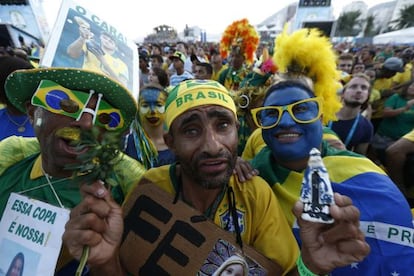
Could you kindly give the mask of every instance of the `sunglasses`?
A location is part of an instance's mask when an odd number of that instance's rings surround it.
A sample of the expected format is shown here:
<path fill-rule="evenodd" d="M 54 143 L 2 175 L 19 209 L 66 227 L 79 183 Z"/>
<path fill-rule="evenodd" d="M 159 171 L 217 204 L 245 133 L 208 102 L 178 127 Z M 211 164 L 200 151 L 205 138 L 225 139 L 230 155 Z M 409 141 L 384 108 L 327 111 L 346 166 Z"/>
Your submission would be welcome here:
<path fill-rule="evenodd" d="M 286 105 L 282 106 L 269 106 L 256 108 L 251 110 L 253 120 L 257 127 L 264 129 L 269 129 L 275 127 L 279 123 L 281 118 L 284 111 L 288 112 L 295 122 L 300 123 L 310 123 L 314 122 L 320 118 L 322 111 L 322 102 L 320 98 L 309 98 Z"/>
<path fill-rule="evenodd" d="M 91 90 L 89 94 L 84 92 L 67 89 L 52 81 L 48 80 L 42 80 L 32 98 L 31 103 L 35 106 L 41 107 L 50 112 L 70 117 L 78 121 L 85 112 L 93 115 L 93 123 L 97 125 L 105 128 L 108 130 L 121 130 L 124 126 L 125 117 L 120 110 L 113 107 L 108 103 L 101 99 L 103 94 L 98 94 L 98 99 L 95 110 L 87 107 L 88 103 L 92 97 L 94 91 Z"/>

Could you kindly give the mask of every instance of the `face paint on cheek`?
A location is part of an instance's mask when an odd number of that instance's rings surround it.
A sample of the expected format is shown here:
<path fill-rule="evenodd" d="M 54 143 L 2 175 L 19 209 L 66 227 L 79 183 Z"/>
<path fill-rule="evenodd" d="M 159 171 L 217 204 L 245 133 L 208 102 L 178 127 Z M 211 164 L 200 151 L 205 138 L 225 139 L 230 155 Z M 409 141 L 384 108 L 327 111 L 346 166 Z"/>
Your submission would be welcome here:
<path fill-rule="evenodd" d="M 275 159 L 282 161 L 282 162 L 299 160 L 308 157 L 309 153 L 312 148 L 320 148 L 322 140 L 322 125 L 319 120 L 313 123 L 305 124 L 298 124 L 295 128 L 300 137 L 291 142 L 284 142 L 276 137 L 276 133 L 279 131 L 277 127 L 272 129 L 263 130 L 262 136 L 266 144 L 270 148 Z"/>
<path fill-rule="evenodd" d="M 274 157 L 281 162 L 286 162 L 300 160 L 309 156 L 309 152 L 314 147 L 319 149 L 322 141 L 322 123 L 319 119 L 311 123 L 297 123 L 288 112 L 285 110 L 279 122 L 275 127 L 268 129 L 264 129 L 262 134 L 263 138 L 267 145 L 271 150 Z M 311 98 L 309 92 L 300 87 L 291 86 L 293 87 L 284 87 L 274 92 L 268 96 L 264 103 L 264 106 L 286 106 L 296 102 Z M 302 119 L 306 119 L 306 113 L 302 113 L 305 118 Z"/>
<path fill-rule="evenodd" d="M 139 118 L 141 122 L 145 119 L 147 112 L 148 114 L 149 108 L 147 107 L 140 107 L 139 110 Z"/>

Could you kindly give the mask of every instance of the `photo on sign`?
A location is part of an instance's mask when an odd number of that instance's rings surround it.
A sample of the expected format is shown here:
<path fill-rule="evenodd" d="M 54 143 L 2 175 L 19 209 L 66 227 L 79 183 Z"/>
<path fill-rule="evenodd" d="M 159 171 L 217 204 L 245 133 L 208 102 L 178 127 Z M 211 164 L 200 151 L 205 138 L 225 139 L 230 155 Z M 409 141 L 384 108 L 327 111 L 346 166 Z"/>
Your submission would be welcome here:
<path fill-rule="evenodd" d="M 65 1 L 62 5 L 58 18 L 49 41 L 46 48 L 44 57 L 41 61 L 42 66 L 81 68 L 105 74 L 122 84 L 132 92 L 138 91 L 138 57 L 137 46 L 114 27 L 109 24 L 97 15 L 79 5 L 71 1 Z"/>
<path fill-rule="evenodd" d="M 208 256 L 197 275 L 198 276 L 209 276 L 207 275 L 215 276 L 228 275 L 259 276 L 266 275 L 266 270 L 253 260 L 246 256 L 238 249 L 233 245 L 227 241 L 220 239 L 215 243 L 213 250 L 208 254 Z"/>
<path fill-rule="evenodd" d="M 34 272 L 38 270 L 38 266 L 40 259 L 40 254 L 25 247 L 19 244 L 7 239 L 2 239 L 0 246 L 0 275 L 12 275 L 31 276 Z M 10 272 L 13 271 L 13 273 Z"/>

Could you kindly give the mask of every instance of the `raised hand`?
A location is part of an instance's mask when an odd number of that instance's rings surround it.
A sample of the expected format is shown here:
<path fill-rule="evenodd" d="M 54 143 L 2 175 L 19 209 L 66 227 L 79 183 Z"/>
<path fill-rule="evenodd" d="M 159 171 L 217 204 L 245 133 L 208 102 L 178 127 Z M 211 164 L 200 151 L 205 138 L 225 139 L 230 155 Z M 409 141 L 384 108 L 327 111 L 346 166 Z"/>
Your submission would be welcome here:
<path fill-rule="evenodd" d="M 305 221 L 301 219 L 301 214 L 303 210 L 303 204 L 299 200 L 294 207 L 294 213 L 298 221 L 302 243 L 301 253 L 304 263 L 308 269 L 317 274 L 327 274 L 335 268 L 345 266 L 355 262 L 359 262 L 365 258 L 370 252 L 370 247 L 366 241 L 363 233 L 359 227 L 359 220 L 360 214 L 358 209 L 352 204 L 352 200 L 348 197 L 335 193 L 334 196 L 335 200 L 335 204 L 330 207 L 330 212 L 335 221 L 333 224 L 325 224 Z"/>
<path fill-rule="evenodd" d="M 79 260 L 81 257 L 84 246 L 89 246 L 89 256 L 87 261 L 90 266 L 100 266 L 118 258 L 117 253 L 121 240 L 123 229 L 122 209 L 112 198 L 110 194 L 101 181 L 97 181 L 89 185 L 83 184 L 81 187 L 83 198 L 82 202 L 71 211 L 70 218 L 65 227 L 65 232 L 63 236 L 63 241 L 69 250 L 72 256 Z"/>
<path fill-rule="evenodd" d="M 86 42 L 86 46 L 89 51 L 99 58 L 104 55 L 104 51 L 101 49 L 100 45 L 93 40 L 87 40 Z"/>

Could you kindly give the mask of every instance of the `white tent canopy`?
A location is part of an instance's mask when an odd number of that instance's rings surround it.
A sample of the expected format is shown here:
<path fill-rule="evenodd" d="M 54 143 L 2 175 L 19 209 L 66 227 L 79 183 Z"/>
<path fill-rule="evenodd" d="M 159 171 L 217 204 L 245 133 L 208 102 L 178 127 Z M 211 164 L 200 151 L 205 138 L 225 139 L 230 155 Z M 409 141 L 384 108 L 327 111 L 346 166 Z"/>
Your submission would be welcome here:
<path fill-rule="evenodd" d="M 265 25 L 263 25 L 259 27 L 256 29 L 259 31 L 267 31 L 268 29 L 269 28 Z"/>
<path fill-rule="evenodd" d="M 373 44 L 413 44 L 414 46 L 414 27 L 410 27 L 410 28 L 403 29 L 396 31 L 381 34 L 373 37 Z"/>

